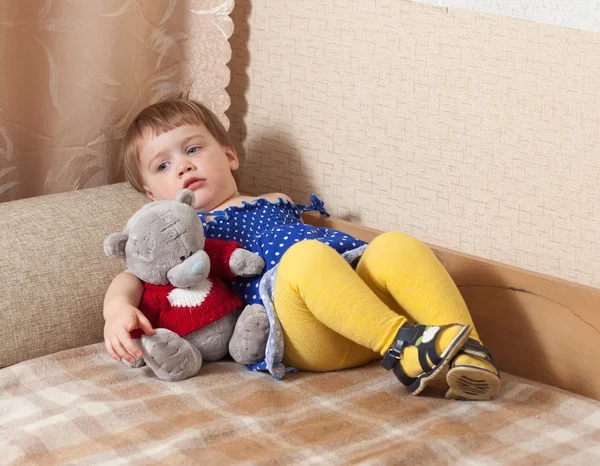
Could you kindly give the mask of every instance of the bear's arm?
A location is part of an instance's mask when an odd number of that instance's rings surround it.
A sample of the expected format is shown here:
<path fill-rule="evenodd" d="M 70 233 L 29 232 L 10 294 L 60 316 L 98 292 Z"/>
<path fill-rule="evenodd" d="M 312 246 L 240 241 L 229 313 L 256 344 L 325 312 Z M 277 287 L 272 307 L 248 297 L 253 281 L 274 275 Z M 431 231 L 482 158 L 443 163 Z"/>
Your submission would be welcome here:
<path fill-rule="evenodd" d="M 231 281 L 235 279 L 230 267 L 230 260 L 231 256 L 236 249 L 243 248 L 241 244 L 234 241 L 215 239 L 206 239 L 205 244 L 205 252 L 209 255 L 211 271 L 210 274 L 213 276 L 223 278 L 229 281 Z"/>

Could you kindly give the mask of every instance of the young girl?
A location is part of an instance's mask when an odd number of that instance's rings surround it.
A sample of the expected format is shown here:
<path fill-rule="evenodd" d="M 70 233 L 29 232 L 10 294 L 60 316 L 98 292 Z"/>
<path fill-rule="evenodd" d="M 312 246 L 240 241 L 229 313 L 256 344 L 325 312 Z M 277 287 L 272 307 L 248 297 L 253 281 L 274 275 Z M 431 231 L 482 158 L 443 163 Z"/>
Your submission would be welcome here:
<path fill-rule="evenodd" d="M 123 144 L 122 153 L 128 181 L 152 200 L 173 200 L 180 189 L 187 188 L 194 192 L 198 211 L 208 237 L 234 240 L 266 259 L 266 272 L 263 278 L 240 280 L 233 285 L 246 304 L 263 303 L 276 319 L 271 321 L 282 333 L 282 363 L 306 371 L 331 371 L 359 366 L 383 357 L 382 367 L 392 371 L 409 392 L 416 395 L 447 366 L 448 398 L 489 400 L 500 387 L 499 374 L 475 330 L 467 307 L 451 278 L 427 246 L 406 234 L 395 232 L 382 234 L 368 245 L 342 232 L 302 224 L 300 217 L 302 211 L 316 209 L 325 214 L 322 203 L 313 195 L 311 207 L 300 209 L 286 195 L 277 193 L 254 197 L 240 195 L 233 174 L 240 164 L 226 130 L 212 112 L 199 103 L 180 95 L 145 108 L 130 125 Z M 137 308 L 143 289 L 142 283 L 130 273 L 124 271 L 114 279 L 106 294 L 104 308 L 106 350 L 115 359 L 134 363 L 142 354 L 130 337 L 130 331 L 138 327 L 148 334 L 153 333 L 150 323 Z M 267 347 L 267 367 L 274 373 L 284 366 L 277 367 L 277 348 Z"/>

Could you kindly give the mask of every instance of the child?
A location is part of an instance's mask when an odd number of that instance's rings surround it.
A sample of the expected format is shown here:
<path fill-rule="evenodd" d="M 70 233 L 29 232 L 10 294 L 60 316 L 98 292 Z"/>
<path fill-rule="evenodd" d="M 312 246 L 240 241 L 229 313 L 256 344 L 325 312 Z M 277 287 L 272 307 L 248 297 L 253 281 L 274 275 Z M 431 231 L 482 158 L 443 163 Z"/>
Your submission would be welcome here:
<path fill-rule="evenodd" d="M 493 364 L 488 351 L 481 344 L 464 301 L 448 273 L 424 244 L 401 232 L 383 233 L 368 245 L 341 232 L 302 224 L 300 218 L 301 210 L 283 193 L 248 198 L 239 194 L 233 173 L 240 164 L 227 132 L 212 112 L 183 94 L 145 108 L 131 124 L 125 137 L 122 152 L 128 182 L 152 200 L 175 199 L 178 190 L 186 188 L 194 192 L 198 211 L 208 237 L 232 239 L 265 258 L 272 288 L 259 286 L 260 279 L 241 280 L 234 285 L 246 304 L 259 303 L 272 304 L 281 327 L 284 344 L 283 363 L 301 370 L 330 371 L 355 367 L 383 357 L 382 365 L 393 372 L 410 393 L 417 394 L 448 365 L 448 398 L 489 400 L 500 387 L 499 373 Z M 152 326 L 137 308 L 143 288 L 142 283 L 130 273 L 124 271 L 114 279 L 106 294 L 104 308 L 106 349 L 113 358 L 134 363 L 142 354 L 130 337 L 130 331 L 138 327 L 147 334 L 153 334 Z M 324 211 L 321 202 L 313 196 L 312 208 Z"/>

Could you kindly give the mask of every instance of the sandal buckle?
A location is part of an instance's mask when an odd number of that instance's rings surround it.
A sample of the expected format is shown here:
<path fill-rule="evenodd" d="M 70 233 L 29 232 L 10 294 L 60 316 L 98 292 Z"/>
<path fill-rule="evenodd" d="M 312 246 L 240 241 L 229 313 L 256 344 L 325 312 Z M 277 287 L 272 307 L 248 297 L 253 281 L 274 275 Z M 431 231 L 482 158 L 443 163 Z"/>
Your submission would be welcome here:
<path fill-rule="evenodd" d="M 387 370 L 389 370 L 393 368 L 401 357 L 401 353 L 396 348 L 392 348 L 387 351 L 380 365 Z"/>
<path fill-rule="evenodd" d="M 414 337 L 414 328 L 405 325 L 400 328 L 396 336 L 394 346 L 387 351 L 380 365 L 387 370 L 391 370 L 402 357 L 402 350 Z"/>

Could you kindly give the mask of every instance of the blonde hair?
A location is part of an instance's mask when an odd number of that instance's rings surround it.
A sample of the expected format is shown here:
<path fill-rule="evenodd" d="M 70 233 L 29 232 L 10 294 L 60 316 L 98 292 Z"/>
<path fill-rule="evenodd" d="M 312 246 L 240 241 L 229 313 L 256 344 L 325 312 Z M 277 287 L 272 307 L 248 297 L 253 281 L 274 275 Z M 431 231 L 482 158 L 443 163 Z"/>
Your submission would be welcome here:
<path fill-rule="evenodd" d="M 123 161 L 125 177 L 130 184 L 140 192 L 144 192 L 143 183 L 140 167 L 140 151 L 143 145 L 143 130 L 150 130 L 154 136 L 158 135 L 185 125 L 204 125 L 209 132 L 219 144 L 233 148 L 232 140 L 223 125 L 213 112 L 199 102 L 189 99 L 189 85 L 182 90 L 157 103 L 148 106 L 139 113 L 129 126 L 121 147 L 121 156 Z"/>

